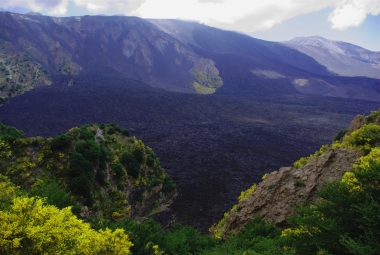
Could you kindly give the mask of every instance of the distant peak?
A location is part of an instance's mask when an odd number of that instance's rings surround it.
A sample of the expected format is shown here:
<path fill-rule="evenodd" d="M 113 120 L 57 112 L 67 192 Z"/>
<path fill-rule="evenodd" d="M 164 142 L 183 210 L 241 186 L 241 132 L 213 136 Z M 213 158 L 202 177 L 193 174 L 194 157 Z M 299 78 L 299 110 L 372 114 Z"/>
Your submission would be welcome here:
<path fill-rule="evenodd" d="M 43 16 L 41 13 L 37 12 L 29 12 L 25 15 L 32 15 L 39 16 Z"/>

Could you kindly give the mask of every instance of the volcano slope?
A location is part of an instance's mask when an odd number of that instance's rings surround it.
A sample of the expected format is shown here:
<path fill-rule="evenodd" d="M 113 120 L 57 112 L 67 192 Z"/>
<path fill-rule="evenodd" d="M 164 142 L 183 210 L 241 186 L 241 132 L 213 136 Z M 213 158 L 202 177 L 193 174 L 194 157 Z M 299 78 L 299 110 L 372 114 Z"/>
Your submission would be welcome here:
<path fill-rule="evenodd" d="M 113 77 L 111 72 L 111 76 L 80 76 L 75 78 L 64 76 L 53 76 L 53 85 L 46 87 L 39 87 L 27 93 L 11 99 L 0 108 L 0 121 L 25 131 L 26 135 L 48 137 L 63 133 L 72 127 L 90 123 L 115 123 L 127 129 L 155 151 L 165 169 L 173 178 L 177 185 L 179 195 L 169 211 L 159 214 L 156 218 L 166 226 L 170 222 L 179 221 L 205 231 L 215 222 L 235 203 L 239 193 L 260 180 L 263 174 L 276 170 L 281 166 L 289 166 L 297 159 L 315 151 L 323 144 L 329 143 L 338 132 L 349 125 L 351 119 L 357 114 L 367 114 L 372 110 L 379 108 L 379 102 L 296 94 L 249 96 L 200 95 L 171 92 L 149 87 L 142 83 L 122 78 Z"/>

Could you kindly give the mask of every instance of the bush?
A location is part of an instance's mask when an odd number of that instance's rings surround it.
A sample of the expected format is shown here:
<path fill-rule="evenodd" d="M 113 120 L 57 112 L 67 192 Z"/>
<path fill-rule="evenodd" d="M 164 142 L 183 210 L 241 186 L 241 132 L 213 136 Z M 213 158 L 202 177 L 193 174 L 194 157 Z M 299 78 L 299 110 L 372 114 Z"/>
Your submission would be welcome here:
<path fill-rule="evenodd" d="M 101 148 L 95 141 L 91 140 L 86 141 L 82 140 L 79 140 L 75 145 L 76 152 L 81 154 L 85 157 L 84 158 L 90 161 L 95 163 L 99 163 L 99 159 L 101 155 L 102 157 L 102 152 Z"/>
<path fill-rule="evenodd" d="M 89 125 L 85 125 L 81 127 L 80 128 L 80 134 L 79 138 L 87 141 L 92 140 L 94 141 L 95 140 L 95 136 L 96 132 L 95 130 L 89 130 Z"/>
<path fill-rule="evenodd" d="M 113 127 L 109 127 L 107 130 L 107 134 L 109 135 L 114 134 L 116 133 L 115 129 Z"/>
<path fill-rule="evenodd" d="M 113 170 L 117 178 L 120 178 L 124 176 L 125 175 L 125 171 L 123 169 L 121 164 L 119 163 L 117 163 L 113 168 Z"/>
<path fill-rule="evenodd" d="M 7 141 L 8 143 L 12 143 L 18 139 L 21 138 L 25 138 L 25 136 L 24 132 L 13 127 L 7 126 L 3 124 L 0 121 L 0 139 L 3 140 Z"/>
<path fill-rule="evenodd" d="M 139 162 L 134 162 L 130 164 L 127 167 L 127 173 L 128 175 L 134 177 L 132 178 L 137 178 L 139 175 L 140 168 L 140 164 L 137 163 Z"/>
<path fill-rule="evenodd" d="M 63 150 L 68 149 L 71 145 L 71 138 L 67 135 L 63 134 L 65 135 L 60 135 L 56 137 L 51 140 L 50 145 L 52 150 Z"/>
<path fill-rule="evenodd" d="M 319 151 L 315 152 L 315 153 L 310 155 L 307 157 L 303 157 L 299 159 L 299 160 L 294 163 L 294 167 L 298 169 L 299 168 L 307 164 L 311 159 L 316 158 L 322 155 L 327 151 L 329 150 L 329 146 L 327 145 L 322 145 Z"/>
<path fill-rule="evenodd" d="M 44 200 L 37 198 L 17 197 L 13 199 L 11 208 L 6 211 L 0 211 L 0 227 L 1 231 L 0 246 L 0 254 L 90 254 L 106 254 L 130 254 L 130 248 L 132 244 L 123 230 L 119 229 L 112 232 L 109 229 L 96 231 L 90 228 L 90 225 L 78 219 L 71 213 L 70 208 L 57 209 L 55 206 L 47 205 Z"/>
<path fill-rule="evenodd" d="M 121 163 L 126 166 L 135 162 L 137 162 L 137 161 L 132 153 L 126 151 L 126 152 L 123 153 L 120 160 Z"/>
<path fill-rule="evenodd" d="M 163 183 L 162 192 L 166 194 L 170 193 L 171 192 L 176 189 L 176 185 L 173 181 L 171 177 L 166 173 L 165 172 L 165 177 Z"/>
<path fill-rule="evenodd" d="M 348 131 L 348 128 L 341 130 L 335 137 L 333 141 L 341 141 L 342 139 Z"/>
<path fill-rule="evenodd" d="M 121 133 L 125 136 L 128 137 L 130 136 L 130 134 L 128 130 L 127 129 L 123 129 Z"/>
<path fill-rule="evenodd" d="M 363 157 L 358 160 L 351 175 L 342 179 L 342 181 L 329 183 L 324 184 L 318 194 L 321 199 L 316 202 L 313 206 L 305 207 L 301 207 L 297 209 L 298 215 L 291 219 L 288 223 L 295 224 L 295 228 L 283 230 L 282 236 L 286 241 L 288 247 L 296 251 L 297 254 L 316 254 L 314 252 L 322 249 L 330 254 L 360 254 L 373 255 L 377 254 L 380 249 L 380 234 L 378 230 L 380 227 L 380 161 L 379 157 L 380 153 L 380 149 L 374 148 L 369 155 Z"/>
<path fill-rule="evenodd" d="M 147 158 L 146 165 L 149 166 L 153 166 L 155 162 L 155 158 L 153 158 L 153 157 L 149 155 Z"/>
<path fill-rule="evenodd" d="M 143 149 L 138 147 L 136 148 L 134 148 L 132 152 L 132 153 L 136 159 L 140 164 L 143 163 L 144 156 L 143 151 Z"/>
<path fill-rule="evenodd" d="M 44 177 L 44 178 L 37 181 L 32 187 L 29 193 L 33 196 L 38 196 L 44 198 L 46 198 L 46 202 L 50 204 L 50 205 L 54 205 L 61 209 L 65 207 L 74 205 L 75 203 L 71 198 L 71 196 L 65 189 L 61 187 L 55 179 L 48 177 Z"/>

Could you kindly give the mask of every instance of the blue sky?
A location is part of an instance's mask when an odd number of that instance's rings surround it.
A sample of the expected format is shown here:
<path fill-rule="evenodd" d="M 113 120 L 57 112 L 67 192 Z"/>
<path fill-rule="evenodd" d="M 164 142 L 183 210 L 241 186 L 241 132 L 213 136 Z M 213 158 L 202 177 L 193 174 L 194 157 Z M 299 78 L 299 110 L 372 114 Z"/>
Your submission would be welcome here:
<path fill-rule="evenodd" d="M 289 40 L 295 37 L 318 35 L 328 39 L 349 42 L 374 51 L 380 51 L 380 2 L 376 0 L 12 0 L 0 2 L 0 10 L 22 13 L 32 11 L 39 12 L 44 15 L 57 16 L 75 16 L 104 14 L 109 15 L 119 14 L 136 16 L 144 18 L 173 18 L 198 21 L 205 24 L 223 29 L 239 31 L 264 40 L 279 41 Z"/>

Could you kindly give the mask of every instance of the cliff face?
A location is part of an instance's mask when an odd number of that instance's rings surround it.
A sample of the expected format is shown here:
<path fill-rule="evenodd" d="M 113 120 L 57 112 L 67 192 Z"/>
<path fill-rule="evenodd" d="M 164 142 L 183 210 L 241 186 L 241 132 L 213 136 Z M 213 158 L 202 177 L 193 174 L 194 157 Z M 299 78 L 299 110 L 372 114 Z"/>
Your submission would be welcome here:
<path fill-rule="evenodd" d="M 305 203 L 312 203 L 317 199 L 316 192 L 325 182 L 340 180 L 345 172 L 350 171 L 354 163 L 359 157 L 363 155 L 362 152 L 345 149 L 331 149 L 321 157 L 312 159 L 308 164 L 298 169 L 291 167 L 283 167 L 279 170 L 266 175 L 265 179 L 258 185 L 253 193 L 238 204 L 238 211 L 231 213 L 226 225 L 225 234 L 234 229 L 238 231 L 249 221 L 261 215 L 265 221 L 270 221 L 277 224 L 281 224 L 294 215 L 293 206 Z"/>

